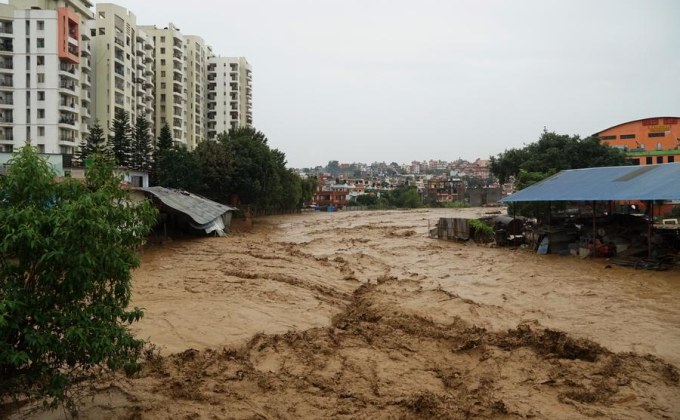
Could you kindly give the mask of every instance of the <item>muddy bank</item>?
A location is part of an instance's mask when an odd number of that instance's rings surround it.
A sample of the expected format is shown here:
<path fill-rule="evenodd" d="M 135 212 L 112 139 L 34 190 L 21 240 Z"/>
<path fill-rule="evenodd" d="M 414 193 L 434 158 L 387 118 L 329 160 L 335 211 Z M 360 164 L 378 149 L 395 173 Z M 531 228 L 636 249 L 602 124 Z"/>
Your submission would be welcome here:
<path fill-rule="evenodd" d="M 598 415 L 613 418 L 680 418 L 678 371 L 680 364 L 680 273 L 641 272 L 619 267 L 605 268 L 607 263 L 440 241 L 427 238 L 428 222 L 458 214 L 475 215 L 482 209 L 393 212 L 321 213 L 261 219 L 250 234 L 236 232 L 232 237 L 172 242 L 145 250 L 141 267 L 134 274 L 134 304 L 145 308 L 146 316 L 135 328 L 136 333 L 160 347 L 163 358 L 151 353 L 141 376 L 130 379 L 118 377 L 98 383 L 94 400 L 85 405 L 84 417 L 131 418 L 302 418 L 326 417 L 487 418 L 580 418 Z M 56 413 L 37 417 L 54 418 Z"/>

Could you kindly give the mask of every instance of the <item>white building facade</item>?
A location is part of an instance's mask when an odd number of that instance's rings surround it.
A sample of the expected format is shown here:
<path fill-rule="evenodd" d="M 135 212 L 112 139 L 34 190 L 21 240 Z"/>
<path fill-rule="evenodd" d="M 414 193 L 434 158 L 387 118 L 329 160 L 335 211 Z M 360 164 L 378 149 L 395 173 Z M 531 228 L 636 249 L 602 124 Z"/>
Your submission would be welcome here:
<path fill-rule="evenodd" d="M 208 59 L 207 90 L 208 97 L 207 104 L 207 132 L 208 138 L 213 138 L 220 133 L 233 129 L 243 127 L 251 127 L 253 122 L 252 109 L 252 68 L 244 57 L 213 57 Z"/>

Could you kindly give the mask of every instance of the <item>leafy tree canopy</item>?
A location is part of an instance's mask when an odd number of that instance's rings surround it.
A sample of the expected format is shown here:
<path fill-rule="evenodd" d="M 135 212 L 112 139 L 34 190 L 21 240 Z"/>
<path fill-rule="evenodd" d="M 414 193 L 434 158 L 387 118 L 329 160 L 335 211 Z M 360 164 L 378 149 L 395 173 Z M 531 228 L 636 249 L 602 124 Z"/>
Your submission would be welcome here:
<path fill-rule="evenodd" d="M 538 141 L 519 149 L 509 149 L 495 157 L 491 157 L 490 170 L 502 183 L 506 182 L 511 176 L 518 177 L 521 170 L 534 174 L 531 179 L 546 177 L 562 170 L 606 166 L 618 166 L 626 164 L 625 153 L 600 142 L 598 138 L 592 137 L 582 139 L 578 136 L 561 135 L 544 130 Z"/>
<path fill-rule="evenodd" d="M 120 178 L 113 175 L 113 161 L 100 155 L 94 155 L 84 183 L 70 179 L 57 183 L 51 167 L 33 148 L 26 146 L 12 159 L 8 175 L 0 179 L 0 332 L 0 399 L 10 395 L 49 396 L 54 404 L 69 399 L 69 390 L 74 381 L 86 377 L 97 368 L 123 369 L 132 373 L 137 367 L 137 359 L 143 343 L 132 336 L 126 325 L 142 317 L 140 309 L 127 310 L 130 299 L 130 272 L 139 262 L 136 250 L 143 242 L 155 220 L 155 211 L 148 201 L 132 206 L 127 191 L 119 188 Z"/>

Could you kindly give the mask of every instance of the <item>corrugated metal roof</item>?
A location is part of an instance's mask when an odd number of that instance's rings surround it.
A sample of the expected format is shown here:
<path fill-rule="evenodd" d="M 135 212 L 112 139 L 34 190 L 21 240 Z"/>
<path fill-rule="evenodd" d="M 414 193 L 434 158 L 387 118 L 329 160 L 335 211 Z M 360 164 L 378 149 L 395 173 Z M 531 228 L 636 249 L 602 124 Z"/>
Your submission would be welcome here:
<path fill-rule="evenodd" d="M 558 201 L 598 201 L 621 200 L 680 200 L 680 163 L 670 163 L 655 165 L 609 167 L 577 169 L 563 171 L 503 199 L 499 202 Z"/>
<path fill-rule="evenodd" d="M 211 222 L 225 213 L 229 211 L 235 211 L 236 209 L 184 191 L 176 190 L 157 186 L 155 187 L 142 188 L 142 190 L 154 195 L 165 205 L 187 215 L 199 225 L 203 225 Z"/>

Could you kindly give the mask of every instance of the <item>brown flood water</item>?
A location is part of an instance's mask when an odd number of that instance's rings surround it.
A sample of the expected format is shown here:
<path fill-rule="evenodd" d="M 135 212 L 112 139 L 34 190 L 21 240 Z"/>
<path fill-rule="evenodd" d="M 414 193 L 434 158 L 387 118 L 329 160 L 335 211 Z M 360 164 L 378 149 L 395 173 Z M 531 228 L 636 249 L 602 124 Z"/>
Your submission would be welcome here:
<path fill-rule="evenodd" d="M 157 418 L 180 417 L 286 418 L 355 417 L 458 418 L 582 418 L 599 415 L 610 418 L 680 418 L 680 271 L 648 272 L 607 265 L 605 260 L 582 260 L 575 257 L 539 256 L 531 252 L 428 239 L 428 225 L 440 217 L 479 216 L 489 209 L 441 210 L 317 213 L 259 219 L 251 233 L 237 232 L 227 238 L 205 238 L 171 242 L 146 248 L 134 277 L 133 305 L 145 308 L 145 318 L 133 328 L 136 334 L 153 342 L 166 357 L 151 359 L 140 377 L 132 379 L 115 377 L 101 385 L 83 414 L 95 416 Z"/>

